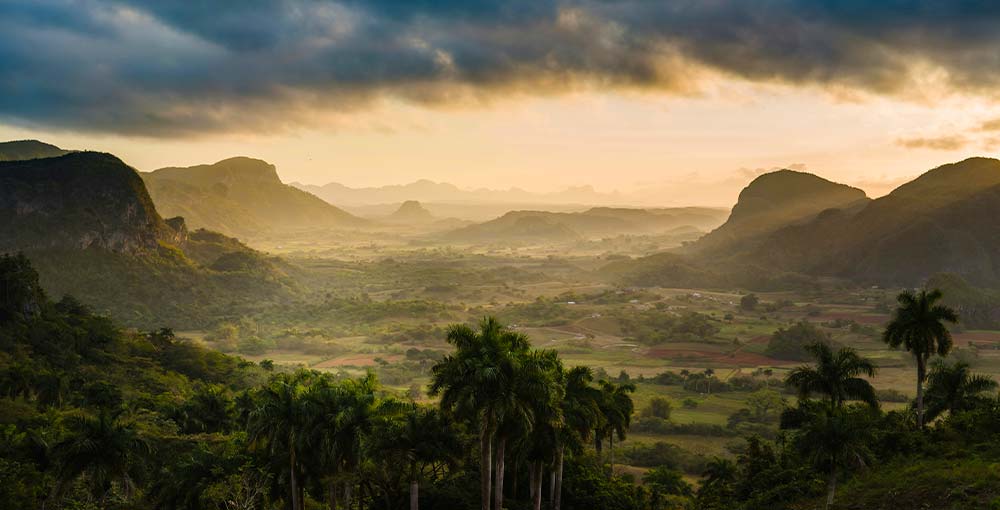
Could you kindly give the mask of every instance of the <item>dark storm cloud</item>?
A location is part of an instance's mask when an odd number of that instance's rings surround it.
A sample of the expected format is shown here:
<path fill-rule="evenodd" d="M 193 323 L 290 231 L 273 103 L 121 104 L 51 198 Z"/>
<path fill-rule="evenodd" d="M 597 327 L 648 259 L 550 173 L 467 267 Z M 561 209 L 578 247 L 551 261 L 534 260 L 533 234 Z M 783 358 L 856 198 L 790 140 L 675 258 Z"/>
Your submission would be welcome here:
<path fill-rule="evenodd" d="M 1000 80 L 1000 2 L 927 0 L 846 1 L 788 0 L 341 0 L 239 0 L 210 2 L 181 0 L 0 0 L 0 120 L 23 125 L 156 135 L 181 135 L 206 131 L 281 128 L 276 122 L 300 122 L 313 110 L 342 111 L 365 106 L 373 97 L 394 96 L 414 101 L 446 103 L 509 94 L 549 94 L 575 87 L 644 88 L 672 92 L 697 87 L 696 70 L 709 69 L 747 80 L 850 89 L 890 95 L 910 95 L 933 74 L 947 86 L 965 93 L 994 96 Z"/>

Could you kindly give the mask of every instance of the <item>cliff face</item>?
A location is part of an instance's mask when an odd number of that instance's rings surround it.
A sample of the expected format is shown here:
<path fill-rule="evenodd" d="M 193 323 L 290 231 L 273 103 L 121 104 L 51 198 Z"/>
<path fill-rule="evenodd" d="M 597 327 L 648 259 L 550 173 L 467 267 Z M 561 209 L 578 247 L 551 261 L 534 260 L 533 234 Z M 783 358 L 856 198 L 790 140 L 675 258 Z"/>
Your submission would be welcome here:
<path fill-rule="evenodd" d="M 142 175 L 158 210 L 166 216 L 183 216 L 191 228 L 205 228 L 232 236 L 251 237 L 262 232 L 311 228 L 330 228 L 353 227 L 363 224 L 363 220 L 335 207 L 308 193 L 284 184 L 280 180 L 274 166 L 264 161 L 245 157 L 235 157 L 210 165 L 164 168 Z"/>
<path fill-rule="evenodd" d="M 841 276 L 877 283 L 915 285 L 935 273 L 955 273 L 981 284 L 996 285 L 1000 280 L 1000 225 L 995 221 L 1000 212 L 1000 160 L 986 158 L 973 158 L 936 168 L 901 186 L 888 195 L 872 201 L 855 214 L 825 214 L 808 223 L 784 228 L 776 232 L 760 245 L 753 257 L 758 261 L 813 274 Z"/>
<path fill-rule="evenodd" d="M 73 248 L 75 249 L 97 248 L 118 253 L 138 253 L 156 249 L 160 241 L 177 245 L 184 243 L 186 232 L 182 220 L 172 220 L 173 226 L 160 218 L 137 172 L 113 155 L 93 152 L 77 152 L 58 157 L 18 161 L 0 162 L 0 251 Z"/>
<path fill-rule="evenodd" d="M 760 241 L 765 236 L 783 227 L 812 220 L 818 214 L 829 209 L 856 209 L 870 201 L 862 190 L 826 180 L 812 174 L 787 170 L 780 170 L 757 177 L 743 190 L 726 223 L 696 242 L 695 249 L 704 252 L 731 252 L 744 250 Z"/>

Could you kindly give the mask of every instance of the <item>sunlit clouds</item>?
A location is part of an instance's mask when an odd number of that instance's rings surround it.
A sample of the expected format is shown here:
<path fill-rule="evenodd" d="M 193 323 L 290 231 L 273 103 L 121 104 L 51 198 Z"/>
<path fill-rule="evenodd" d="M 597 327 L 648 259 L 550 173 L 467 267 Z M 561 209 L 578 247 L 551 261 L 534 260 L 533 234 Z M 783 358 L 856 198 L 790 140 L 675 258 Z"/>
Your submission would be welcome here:
<path fill-rule="evenodd" d="M 210 162 L 239 153 L 276 162 L 284 180 L 374 185 L 428 178 L 467 186 L 522 187 L 546 190 L 589 183 L 602 190 L 648 191 L 650 183 L 698 183 L 703 190 L 740 177 L 740 169 L 784 167 L 798 163 L 825 177 L 850 183 L 889 182 L 965 156 L 988 154 L 1000 145 L 998 5 L 956 2 L 646 1 L 247 1 L 238 2 L 13 0 L 0 4 L 0 132 L 3 138 L 38 137 L 70 147 L 111 150 L 139 168 Z M 698 199 L 725 205 L 740 187 L 728 186 L 705 197 L 662 189 L 664 205 Z"/>

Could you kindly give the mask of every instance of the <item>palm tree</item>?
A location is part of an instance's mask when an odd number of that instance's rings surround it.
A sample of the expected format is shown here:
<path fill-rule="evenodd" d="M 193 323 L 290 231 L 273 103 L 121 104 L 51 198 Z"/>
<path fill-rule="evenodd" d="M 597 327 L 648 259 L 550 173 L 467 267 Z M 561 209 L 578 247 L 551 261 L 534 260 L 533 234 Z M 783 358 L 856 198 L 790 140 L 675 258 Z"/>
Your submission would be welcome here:
<path fill-rule="evenodd" d="M 883 334 L 883 341 L 891 347 L 896 348 L 902 346 L 914 355 L 917 365 L 917 420 L 919 429 L 924 427 L 924 402 L 923 385 L 926 379 L 927 361 L 934 354 L 944 356 L 948 354 L 953 344 L 951 334 L 944 323 L 956 323 L 958 319 L 957 313 L 952 309 L 939 303 L 942 297 L 941 290 L 922 290 L 918 293 L 906 291 L 898 295 L 897 300 L 899 305 Z"/>
<path fill-rule="evenodd" d="M 928 379 L 928 385 L 926 393 L 926 418 L 929 422 L 947 410 L 950 414 L 972 408 L 985 392 L 995 391 L 998 385 L 996 381 L 988 376 L 970 373 L 969 366 L 966 362 L 957 362 L 950 365 L 939 359 L 932 367 Z"/>
<path fill-rule="evenodd" d="M 454 325 L 449 328 L 447 335 L 448 342 L 455 346 L 455 352 L 432 367 L 433 378 L 429 394 L 441 396 L 440 404 L 442 411 L 453 416 L 470 418 L 476 421 L 479 430 L 480 452 L 481 505 L 483 510 L 490 510 L 492 454 L 492 444 L 498 424 L 505 414 L 505 407 L 509 402 L 512 387 L 516 381 L 512 378 L 519 358 L 529 351 L 529 342 L 525 336 L 503 327 L 495 318 L 487 317 L 481 323 L 478 332 L 464 325 Z"/>
<path fill-rule="evenodd" d="M 658 497 L 663 494 L 669 495 L 690 496 L 693 491 L 692 487 L 683 478 L 682 473 L 665 465 L 661 465 L 651 469 L 644 474 L 642 479 L 644 486 L 648 488 Z"/>
<path fill-rule="evenodd" d="M 308 425 L 310 404 L 303 396 L 305 389 L 303 383 L 306 373 L 292 375 L 280 374 L 274 377 L 269 384 L 260 389 L 256 396 L 256 407 L 250 412 L 248 432 L 251 443 L 264 444 L 271 455 L 287 455 L 289 474 L 290 501 L 292 510 L 301 510 L 303 506 L 298 477 L 300 469 L 300 461 L 297 456 L 300 447 L 304 440 L 304 433 Z"/>
<path fill-rule="evenodd" d="M 0 395 L 13 399 L 22 397 L 26 400 L 30 400 L 34 393 L 34 371 L 32 367 L 28 365 L 20 363 L 14 363 L 7 367 L 4 374 L 0 378 Z"/>
<path fill-rule="evenodd" d="M 233 409 L 231 400 L 223 387 L 215 385 L 209 385 L 196 392 L 186 404 L 186 417 L 187 427 L 198 432 L 214 433 L 227 431 L 232 421 Z"/>
<path fill-rule="evenodd" d="M 505 367 L 511 371 L 505 376 L 511 383 L 507 392 L 497 408 L 496 453 L 494 461 L 493 507 L 497 509 L 502 508 L 503 500 L 506 451 L 510 441 L 516 438 L 544 433 L 544 427 L 552 427 L 561 417 L 557 408 L 562 394 L 562 384 L 559 378 L 562 374 L 562 366 L 555 351 L 529 350 L 515 356 L 513 362 Z"/>
<path fill-rule="evenodd" d="M 874 407 L 878 405 L 875 390 L 869 382 L 860 376 L 874 377 L 877 367 L 869 360 L 859 355 L 852 348 L 842 348 L 835 353 L 827 343 L 819 342 L 807 346 L 806 350 L 812 354 L 816 361 L 815 366 L 803 366 L 793 369 L 784 380 L 786 385 L 797 390 L 800 398 L 804 400 L 817 393 L 825 396 L 832 407 L 840 407 L 847 401 L 862 401 Z"/>
<path fill-rule="evenodd" d="M 864 411 L 854 408 L 820 406 L 807 408 L 807 417 L 797 436 L 797 445 L 814 465 L 827 473 L 827 509 L 834 500 L 839 474 L 852 467 L 864 467 L 870 455 L 867 444 L 870 427 L 866 427 Z"/>
<path fill-rule="evenodd" d="M 611 476 L 614 474 L 614 436 L 618 436 L 619 440 L 624 440 L 634 411 L 634 404 L 629 394 L 636 390 L 636 386 L 630 383 L 616 384 L 602 379 L 600 385 L 602 396 L 599 404 L 603 420 L 603 425 L 597 433 L 598 441 L 605 437 L 609 440 Z"/>
<path fill-rule="evenodd" d="M 114 485 L 119 484 L 126 494 L 132 493 L 135 478 L 141 473 L 144 461 L 151 453 L 150 445 L 139 434 L 131 423 L 120 420 L 116 414 L 109 411 L 103 411 L 96 417 L 70 417 L 69 422 L 70 436 L 55 448 L 59 462 L 59 478 L 52 495 L 53 502 L 59 501 L 64 485 L 85 474 L 92 495 L 102 508 Z"/>
<path fill-rule="evenodd" d="M 600 390 L 592 386 L 593 376 L 590 367 L 578 366 L 560 374 L 564 386 L 562 403 L 563 425 L 559 433 L 560 442 L 557 453 L 555 471 L 556 475 L 553 487 L 553 510 L 560 510 L 565 450 L 568 446 L 574 450 L 579 450 L 587 442 L 602 418 L 600 404 L 602 395 Z"/>
<path fill-rule="evenodd" d="M 697 491 L 695 503 L 696 508 L 713 509 L 728 508 L 727 502 L 732 501 L 737 472 L 737 464 L 731 460 L 716 457 L 708 462 L 702 475 L 703 479 Z"/>
<path fill-rule="evenodd" d="M 302 433 L 302 442 L 307 448 L 304 452 L 309 458 L 304 461 L 316 469 L 316 475 L 327 484 L 327 497 L 330 510 L 336 510 L 338 504 L 337 491 L 338 476 L 342 470 L 344 460 L 338 440 L 342 438 L 338 428 L 338 417 L 345 402 L 344 388 L 324 374 L 311 384 L 304 396 L 309 403 Z"/>
<path fill-rule="evenodd" d="M 454 430 L 437 409 L 411 404 L 405 413 L 398 419 L 387 425 L 388 434 L 377 436 L 376 445 L 379 452 L 394 451 L 400 453 L 405 460 L 407 481 L 409 482 L 409 492 L 410 510 L 418 510 L 420 480 L 426 476 L 422 471 L 422 466 L 444 463 L 449 465 L 462 455 Z M 400 466 L 389 466 L 398 470 Z"/>
<path fill-rule="evenodd" d="M 564 399 L 563 370 L 556 351 L 548 350 L 535 350 L 524 355 L 516 392 L 518 399 L 527 404 L 525 415 L 528 419 L 522 446 L 531 467 L 531 482 L 532 505 L 535 510 L 540 510 L 543 466 L 555 464 L 564 423 L 561 405 Z M 502 498 L 498 496 L 495 501 L 497 510 L 501 508 Z M 499 477 L 500 483 L 496 488 L 498 494 L 502 493 L 502 477 Z M 554 492 L 555 473 L 552 471 L 552 486 Z M 554 502 L 555 492 L 550 495 L 550 500 Z M 497 469 L 502 473 L 502 465 L 498 465 Z"/>
<path fill-rule="evenodd" d="M 342 382 L 342 401 L 333 420 L 333 448 L 346 473 L 352 476 L 357 473 L 361 460 L 362 440 L 367 437 L 378 427 L 384 428 L 385 424 L 401 414 L 405 409 L 404 404 L 395 400 L 377 398 L 378 383 L 374 374 L 368 373 L 365 377 Z M 353 480 L 347 480 L 345 487 L 345 506 L 350 509 Z"/>
<path fill-rule="evenodd" d="M 709 486 L 732 483 L 735 479 L 736 475 L 736 465 L 732 460 L 716 457 L 707 463 L 705 470 L 702 475 L 705 479 L 701 486 Z"/>

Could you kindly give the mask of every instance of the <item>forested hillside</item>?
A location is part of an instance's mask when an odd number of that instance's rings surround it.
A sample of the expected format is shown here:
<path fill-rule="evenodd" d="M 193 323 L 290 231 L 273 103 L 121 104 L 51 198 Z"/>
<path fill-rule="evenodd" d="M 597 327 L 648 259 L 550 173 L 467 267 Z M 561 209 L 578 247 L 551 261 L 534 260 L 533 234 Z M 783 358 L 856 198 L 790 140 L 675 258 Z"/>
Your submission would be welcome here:
<path fill-rule="evenodd" d="M 609 265 L 606 271 L 624 281 L 661 285 L 743 286 L 756 289 L 801 288 L 817 278 L 834 278 L 860 285 L 919 285 L 936 274 L 953 273 L 987 288 L 1000 287 L 1000 244 L 1000 224 L 990 219 L 1000 214 L 1000 161 L 989 158 L 972 158 L 930 170 L 879 199 L 869 200 L 859 190 L 827 181 L 808 174 L 786 171 L 763 175 L 746 186 L 727 223 L 674 255 L 658 255 Z"/>
<path fill-rule="evenodd" d="M 867 379 L 877 375 L 877 366 L 851 349 L 819 344 L 808 346 L 813 362 L 789 372 L 784 382 L 799 397 L 796 404 L 782 407 L 778 441 L 747 436 L 734 461 L 718 457 L 707 462 L 697 488 L 682 477 L 677 454 L 645 449 L 651 468 L 639 480 L 615 470 L 614 443 L 630 434 L 635 386 L 627 381 L 595 380 L 590 369 L 565 367 L 555 351 L 534 349 L 528 338 L 488 318 L 476 328 L 455 324 L 445 334 L 454 351 L 434 361 L 429 403 L 421 393 L 404 397 L 379 385 L 373 374 L 358 378 L 251 363 L 204 349 L 164 329 L 148 332 L 125 330 L 67 296 L 55 303 L 47 298 L 29 261 L 21 255 L 0 257 L 0 477 L 0 499 L 4 508 L 170 509 L 291 508 L 451 509 L 458 508 L 744 509 L 880 508 L 983 509 L 1000 504 L 1000 482 L 995 467 L 1000 458 L 1000 402 L 995 395 L 996 382 L 970 373 L 967 365 L 937 361 L 930 366 L 926 395 L 915 408 L 883 412 Z M 910 321 L 913 313 L 935 313 L 933 321 L 950 319 L 947 310 L 934 308 L 934 293 L 901 296 L 899 312 L 884 336 L 890 343 L 934 322 Z M 937 352 L 948 352 L 950 336 L 936 332 Z"/>
<path fill-rule="evenodd" d="M 130 325 L 151 327 L 172 324 L 196 325 L 209 323 L 225 316 L 259 308 L 274 300 L 291 298 L 296 292 L 295 283 L 288 277 L 284 263 L 219 234 L 201 230 L 189 231 L 183 218 L 162 218 L 137 172 L 113 155 L 93 152 L 76 152 L 57 157 L 0 162 L 0 253 L 28 252 L 40 273 L 43 286 L 54 295 L 72 294 L 83 302 Z"/>

